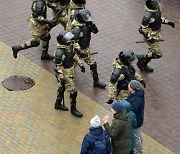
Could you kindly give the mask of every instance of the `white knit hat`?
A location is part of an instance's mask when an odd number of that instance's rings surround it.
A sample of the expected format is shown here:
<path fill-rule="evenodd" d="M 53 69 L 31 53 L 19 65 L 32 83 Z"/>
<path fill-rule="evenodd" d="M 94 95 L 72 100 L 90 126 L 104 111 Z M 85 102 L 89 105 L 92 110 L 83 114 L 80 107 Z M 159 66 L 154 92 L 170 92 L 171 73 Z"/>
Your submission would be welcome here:
<path fill-rule="evenodd" d="M 97 115 L 91 119 L 90 122 L 90 127 L 97 127 L 101 126 L 101 122 L 99 116 Z"/>

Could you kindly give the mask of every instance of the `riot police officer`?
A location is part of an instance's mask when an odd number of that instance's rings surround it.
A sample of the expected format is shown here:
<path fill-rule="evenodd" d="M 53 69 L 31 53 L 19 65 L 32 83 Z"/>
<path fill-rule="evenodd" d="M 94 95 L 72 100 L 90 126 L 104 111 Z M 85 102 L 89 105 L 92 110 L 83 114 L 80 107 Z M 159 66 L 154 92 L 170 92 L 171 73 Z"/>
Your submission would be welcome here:
<path fill-rule="evenodd" d="M 121 100 L 126 99 L 129 93 L 128 90 L 128 84 L 132 79 L 140 81 L 145 87 L 145 83 L 141 76 L 137 73 L 136 73 L 134 68 L 131 62 L 135 60 L 135 55 L 133 51 L 129 50 L 124 50 L 119 53 L 119 57 L 114 60 L 113 65 L 114 69 L 113 69 L 110 81 L 109 88 L 109 99 L 107 103 L 110 104 L 115 100 Z"/>
<path fill-rule="evenodd" d="M 31 8 L 32 12 L 29 18 L 30 29 L 32 34 L 32 39 L 29 41 L 16 46 L 12 46 L 13 54 L 14 58 L 17 58 L 17 55 L 20 50 L 22 50 L 27 49 L 32 47 L 36 47 L 40 45 L 40 40 L 42 43 L 42 51 L 41 60 L 52 60 L 54 57 L 48 54 L 49 42 L 49 41 L 51 37 L 49 31 L 49 30 L 51 26 L 51 22 L 48 21 L 46 11 L 47 11 L 46 2 L 42 0 L 34 0 Z"/>
<path fill-rule="evenodd" d="M 55 63 L 56 67 L 55 69 L 57 74 L 57 78 L 59 81 L 59 85 L 56 102 L 55 103 L 55 109 L 67 111 L 69 109 L 63 104 L 62 104 L 64 100 L 63 99 L 65 90 L 66 90 L 70 93 L 71 105 L 71 114 L 76 116 L 77 117 L 82 117 L 83 115 L 81 112 L 76 109 L 76 105 L 77 91 L 75 87 L 74 81 L 75 69 L 75 65 L 77 64 L 80 66 L 81 70 L 81 72 L 85 73 L 85 68 L 81 62 L 79 58 L 75 53 L 73 47 L 72 43 L 71 45 L 71 40 L 73 39 L 74 35 L 71 33 L 64 30 L 62 32 L 61 31 L 57 37 L 57 40 L 59 44 L 57 48 L 57 50 L 55 54 Z"/>
<path fill-rule="evenodd" d="M 162 53 L 160 49 L 159 42 L 160 40 L 161 42 L 162 38 L 160 35 L 161 28 L 161 24 L 166 24 L 172 26 L 174 29 L 175 25 L 174 23 L 169 21 L 165 18 L 162 18 L 161 15 L 161 0 L 146 0 L 146 4 L 144 10 L 145 12 L 142 21 L 142 23 L 139 29 L 140 34 L 142 34 L 147 42 L 147 43 L 149 46 L 149 51 L 144 55 L 137 55 L 138 62 L 137 63 L 138 68 L 142 71 L 153 72 L 153 68 L 152 68 L 146 65 L 152 60 L 150 59 L 157 59 L 161 57 L 162 55 Z"/>
<path fill-rule="evenodd" d="M 107 86 L 99 81 L 99 79 L 97 69 L 97 64 L 91 51 L 90 47 L 91 33 L 97 34 L 98 33 L 98 29 L 96 25 L 92 22 L 91 15 L 91 14 L 88 10 L 84 9 L 80 9 L 82 10 L 78 10 L 73 21 L 72 22 L 72 33 L 74 34 L 76 42 L 79 44 L 80 48 L 77 52 L 78 56 L 83 59 L 90 67 L 91 73 L 92 71 L 93 81 L 93 86 L 96 87 L 100 88 L 104 88 Z"/>

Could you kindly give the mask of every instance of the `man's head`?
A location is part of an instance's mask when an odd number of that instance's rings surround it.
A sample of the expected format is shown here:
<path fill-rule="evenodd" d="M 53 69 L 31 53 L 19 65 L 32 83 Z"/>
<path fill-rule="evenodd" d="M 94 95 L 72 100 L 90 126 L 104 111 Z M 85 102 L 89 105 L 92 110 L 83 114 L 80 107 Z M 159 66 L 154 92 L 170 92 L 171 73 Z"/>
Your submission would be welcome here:
<path fill-rule="evenodd" d="M 90 122 L 90 127 L 96 128 L 97 127 L 101 126 L 101 122 L 99 116 L 97 115 L 91 119 Z"/>
<path fill-rule="evenodd" d="M 121 112 L 123 110 L 123 106 L 121 102 L 119 101 L 115 102 L 112 103 L 112 107 L 111 111 L 113 114 Z"/>
<path fill-rule="evenodd" d="M 133 51 L 129 50 L 124 50 L 119 53 L 119 58 L 124 65 L 128 65 L 133 61 L 135 60 L 135 55 Z"/>
<path fill-rule="evenodd" d="M 150 9 L 157 10 L 155 9 L 160 9 L 161 5 L 162 5 L 162 1 L 160 0 L 146 0 L 146 6 Z"/>
<path fill-rule="evenodd" d="M 79 9 L 75 16 L 75 19 L 81 23 L 86 23 L 92 21 L 91 12 L 89 10 L 85 9 L 81 9 L 80 11 Z"/>
<path fill-rule="evenodd" d="M 131 80 L 129 84 L 128 85 L 128 89 L 132 94 L 134 92 L 142 89 L 142 85 L 139 81 L 135 80 Z"/>
<path fill-rule="evenodd" d="M 60 44 L 70 44 L 71 41 L 74 37 L 75 36 L 71 33 L 67 31 L 63 30 L 64 31 L 61 31 L 57 37 L 57 42 Z"/>
<path fill-rule="evenodd" d="M 34 15 L 34 16 L 39 17 L 37 16 L 42 16 L 46 15 L 46 9 L 47 11 L 46 3 L 42 0 L 36 0 L 38 1 L 34 1 L 31 8 L 32 12 Z"/>

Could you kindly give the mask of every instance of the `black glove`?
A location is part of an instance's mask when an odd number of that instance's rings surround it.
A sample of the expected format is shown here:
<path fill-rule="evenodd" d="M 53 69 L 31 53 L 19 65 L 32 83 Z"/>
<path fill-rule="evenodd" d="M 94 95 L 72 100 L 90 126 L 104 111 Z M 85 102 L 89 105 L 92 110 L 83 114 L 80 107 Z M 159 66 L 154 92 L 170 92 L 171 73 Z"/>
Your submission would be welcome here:
<path fill-rule="evenodd" d="M 85 73 L 85 68 L 82 64 L 82 66 L 80 66 L 82 74 L 83 73 Z"/>
<path fill-rule="evenodd" d="M 171 22 L 166 23 L 174 28 L 175 27 L 175 23 Z"/>
<path fill-rule="evenodd" d="M 107 104 L 112 104 L 113 102 L 112 98 L 111 100 L 110 98 L 107 103 L 106 101 Z"/>

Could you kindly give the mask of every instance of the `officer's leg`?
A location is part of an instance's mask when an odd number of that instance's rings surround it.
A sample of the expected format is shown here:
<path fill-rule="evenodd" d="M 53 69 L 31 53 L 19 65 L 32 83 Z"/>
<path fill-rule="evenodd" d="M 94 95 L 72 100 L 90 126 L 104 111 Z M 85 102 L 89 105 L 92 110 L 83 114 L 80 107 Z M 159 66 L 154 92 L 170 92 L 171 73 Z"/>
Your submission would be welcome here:
<path fill-rule="evenodd" d="M 29 41 L 16 46 L 12 46 L 13 56 L 15 58 L 17 58 L 17 55 L 20 50 L 22 50 L 27 49 L 32 47 L 36 47 L 40 45 L 40 40 L 36 38 L 33 38 Z"/>
<path fill-rule="evenodd" d="M 97 64 L 90 50 L 90 48 L 86 48 L 88 49 L 84 50 L 84 53 L 88 55 L 88 57 L 86 58 L 84 58 L 84 60 L 90 67 L 91 73 L 92 71 L 93 81 L 93 86 L 96 87 L 101 88 L 105 88 L 106 86 L 106 85 L 100 82 L 99 79 L 97 69 Z"/>
<path fill-rule="evenodd" d="M 106 84 L 101 83 L 99 80 L 97 69 L 97 63 L 95 62 L 91 64 L 90 67 L 91 72 L 92 70 L 93 80 L 93 86 L 96 87 L 101 88 L 105 88 L 106 86 Z"/>
<path fill-rule="evenodd" d="M 137 63 L 138 68 L 142 71 L 153 72 L 153 68 L 152 68 L 146 65 L 152 60 L 150 59 L 157 59 L 161 57 L 162 55 L 159 45 L 159 42 L 153 42 L 155 43 L 151 43 L 147 44 L 149 45 L 149 51 L 145 54 L 147 55 L 137 55 L 138 62 Z"/>
<path fill-rule="evenodd" d="M 42 51 L 41 60 L 50 60 L 54 59 L 54 56 L 49 55 L 48 52 L 49 45 L 49 41 L 51 37 L 49 33 L 47 36 L 44 36 L 41 38 L 42 42 Z"/>
<path fill-rule="evenodd" d="M 151 58 L 150 57 L 146 57 L 146 55 L 136 55 L 136 56 L 138 60 L 137 64 L 138 68 L 142 71 L 153 72 L 153 68 L 152 68 L 146 65 L 151 61 Z"/>
<path fill-rule="evenodd" d="M 64 101 L 64 95 L 65 90 L 65 86 L 60 83 L 60 85 L 57 92 L 57 98 L 55 104 L 55 106 L 54 106 L 56 110 L 59 110 L 68 111 L 68 108 L 66 107 L 64 102 L 63 103 L 62 105 L 62 101 Z"/>
<path fill-rule="evenodd" d="M 76 100 L 77 96 L 77 90 L 76 90 L 74 82 L 72 77 L 69 77 L 66 81 L 67 85 L 66 83 L 66 88 L 69 93 L 70 91 L 70 96 L 71 110 L 71 114 L 77 117 L 82 117 L 83 115 L 81 112 L 76 109 L 76 104 L 77 104 Z"/>
<path fill-rule="evenodd" d="M 76 100 L 77 96 L 77 91 L 75 92 L 70 94 L 71 104 L 71 114 L 77 117 L 82 117 L 83 115 L 81 112 L 76 109 L 76 102 L 77 104 Z"/>

